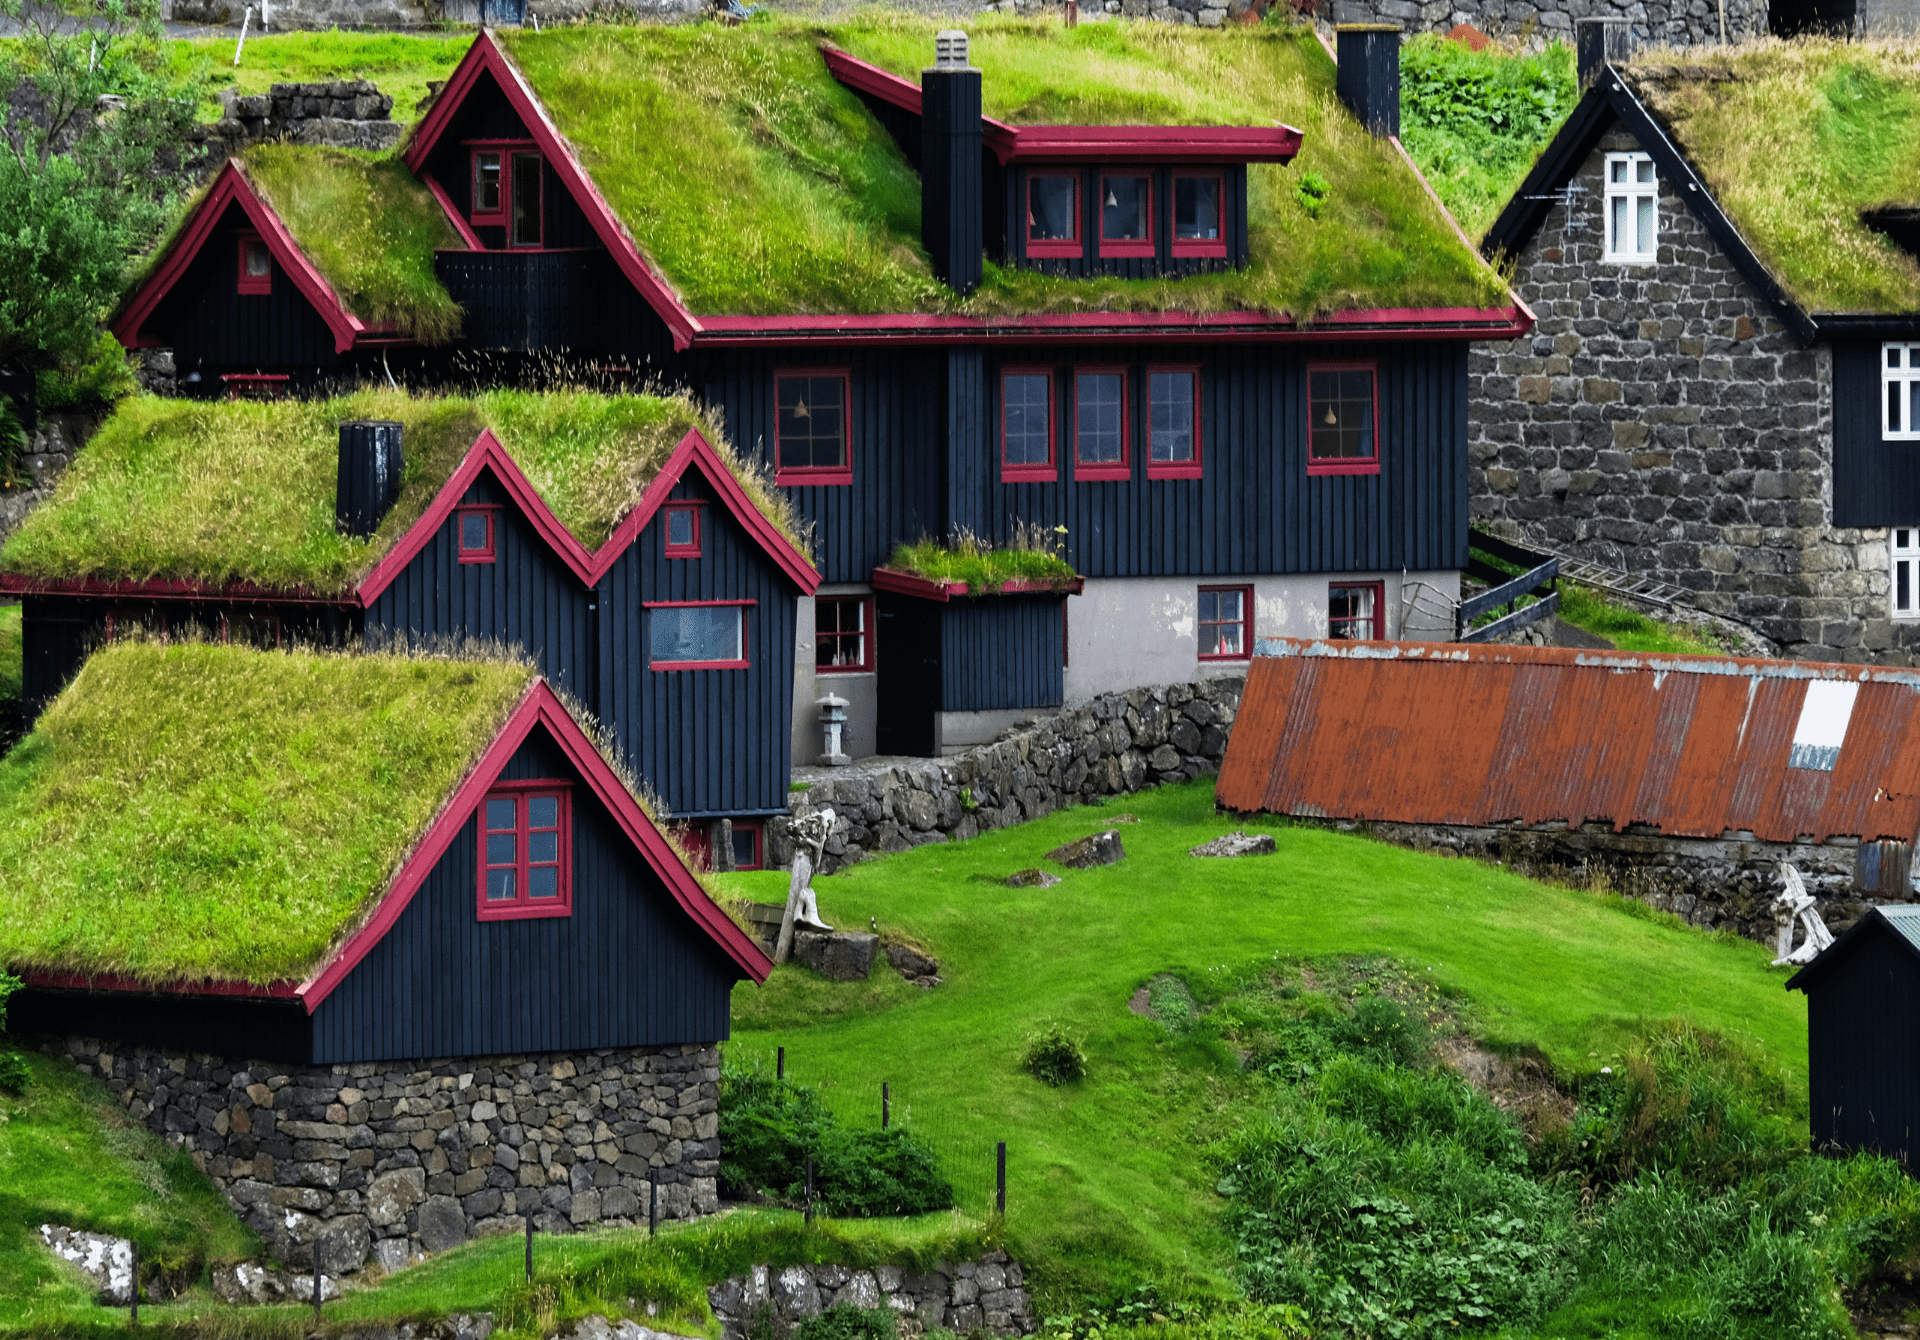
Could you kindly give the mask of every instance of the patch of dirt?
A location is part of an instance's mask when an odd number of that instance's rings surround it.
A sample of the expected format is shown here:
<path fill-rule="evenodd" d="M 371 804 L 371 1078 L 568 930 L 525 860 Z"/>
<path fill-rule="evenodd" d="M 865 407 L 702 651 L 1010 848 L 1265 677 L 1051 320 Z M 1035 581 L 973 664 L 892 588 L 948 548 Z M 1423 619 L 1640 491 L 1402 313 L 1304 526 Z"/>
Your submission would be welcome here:
<path fill-rule="evenodd" d="M 1539 1116 L 1553 1112 L 1562 1123 L 1571 1120 L 1576 1103 L 1554 1085 L 1544 1060 L 1524 1056 L 1514 1063 L 1484 1049 L 1463 1035 L 1436 1036 L 1435 1049 L 1442 1062 L 1482 1093 L 1497 1107 L 1520 1121 L 1524 1129 L 1532 1129 Z"/>
<path fill-rule="evenodd" d="M 1130 998 L 1127 1006 L 1130 1012 L 1139 1017 L 1150 1017 L 1150 993 L 1148 987 L 1144 985 L 1136 990 Z"/>
<path fill-rule="evenodd" d="M 1843 1294 L 1853 1326 L 1862 1337 L 1884 1337 L 1888 1340 L 1905 1340 L 1920 1333 L 1920 1327 L 1909 1319 L 1920 1313 L 1920 1284 L 1916 1284 L 1913 1269 L 1908 1270 L 1863 1284 Z"/>

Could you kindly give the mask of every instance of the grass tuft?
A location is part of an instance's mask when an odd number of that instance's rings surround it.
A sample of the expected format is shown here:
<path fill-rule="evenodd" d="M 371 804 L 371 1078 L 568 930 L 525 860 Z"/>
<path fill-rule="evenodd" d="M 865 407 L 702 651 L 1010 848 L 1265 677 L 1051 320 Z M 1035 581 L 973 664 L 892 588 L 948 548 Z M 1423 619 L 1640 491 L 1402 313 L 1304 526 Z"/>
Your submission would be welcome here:
<path fill-rule="evenodd" d="M 888 570 L 916 575 L 932 581 L 964 582 L 973 596 L 998 592 L 1011 580 L 1063 587 L 1076 579 L 1073 567 L 1058 554 L 1059 536 L 1036 526 L 1017 525 L 1014 544 L 994 549 L 969 532 L 962 531 L 950 545 L 927 539 L 897 546 L 885 565 Z"/>

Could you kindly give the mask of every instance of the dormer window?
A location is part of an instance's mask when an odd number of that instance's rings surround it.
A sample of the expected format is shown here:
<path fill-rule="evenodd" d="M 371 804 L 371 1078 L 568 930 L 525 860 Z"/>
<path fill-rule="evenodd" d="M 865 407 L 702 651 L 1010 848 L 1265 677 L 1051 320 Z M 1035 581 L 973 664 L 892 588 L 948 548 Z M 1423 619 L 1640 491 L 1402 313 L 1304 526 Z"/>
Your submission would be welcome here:
<path fill-rule="evenodd" d="M 1152 257 L 1154 253 L 1152 226 L 1152 178 L 1146 173 L 1103 173 L 1100 178 L 1100 256 L 1105 257 Z"/>
<path fill-rule="evenodd" d="M 1225 257 L 1227 253 L 1222 217 L 1225 194 L 1223 176 L 1219 174 L 1189 175 L 1176 173 L 1172 179 L 1173 213 L 1172 254 L 1176 256 L 1202 256 Z"/>
<path fill-rule="evenodd" d="M 543 156 L 537 149 L 505 145 L 474 147 L 471 154 L 472 174 L 470 221 L 475 227 L 502 227 L 507 230 L 506 246 L 536 248 L 544 245 Z"/>
<path fill-rule="evenodd" d="M 1078 173 L 1036 173 L 1028 177 L 1027 254 L 1036 258 L 1078 258 L 1084 253 L 1080 230 L 1080 177 Z"/>
<path fill-rule="evenodd" d="M 243 233 L 238 237 L 237 292 L 242 295 L 269 295 L 272 290 L 272 259 L 267 243 L 257 233 Z"/>

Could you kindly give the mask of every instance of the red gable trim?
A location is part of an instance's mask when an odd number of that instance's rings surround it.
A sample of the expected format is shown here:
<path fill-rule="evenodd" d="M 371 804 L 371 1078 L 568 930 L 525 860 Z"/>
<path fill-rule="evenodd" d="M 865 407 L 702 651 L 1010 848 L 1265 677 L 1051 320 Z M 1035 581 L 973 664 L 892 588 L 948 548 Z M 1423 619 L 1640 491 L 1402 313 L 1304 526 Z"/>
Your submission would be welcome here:
<path fill-rule="evenodd" d="M 351 608 L 357 603 L 351 598 L 321 596 L 306 588 L 276 589 L 241 581 L 221 583 L 159 578 L 128 580 L 45 578 L 15 573 L 0 573 L 0 594 L 41 595 L 67 595 L 104 598 L 127 596 L 165 600 L 197 600 L 212 599 L 279 604 L 305 604 Z"/>
<path fill-rule="evenodd" d="M 537 680 L 472 771 L 441 812 L 367 920 L 296 991 L 311 1015 L 394 925 L 520 746 L 536 728 L 544 728 L 614 818 L 683 910 L 755 983 L 763 982 L 772 970 L 771 960 L 709 898 L 660 830 L 639 806 L 544 680 Z"/>
<path fill-rule="evenodd" d="M 554 514 L 489 429 L 483 432 L 424 514 L 362 580 L 355 593 L 362 604 L 370 605 L 430 541 L 482 471 L 490 469 L 527 518 L 585 586 L 596 585 L 651 519 L 690 465 L 697 465 L 717 495 L 739 523 L 804 594 L 812 594 L 822 581 L 819 573 L 753 504 L 711 445 L 696 429 L 686 434 L 636 506 L 616 527 L 606 543 L 591 554 Z"/>
<path fill-rule="evenodd" d="M 144 334 L 144 324 L 183 275 L 209 239 L 229 205 L 238 205 L 296 286 L 334 335 L 336 353 L 346 352 L 369 327 L 346 309 L 335 292 L 296 244 L 282 221 L 254 190 L 235 160 L 229 161 L 161 261 L 109 325 L 110 332 L 127 348 L 155 347 L 159 340 Z"/>
<path fill-rule="evenodd" d="M 472 229 L 468 221 L 454 206 L 444 188 L 433 174 L 422 172 L 420 177 L 455 229 L 465 246 L 470 250 L 484 250 L 483 245 Z"/>
<path fill-rule="evenodd" d="M 489 32 L 482 30 L 434 104 L 410 137 L 401 159 L 417 176 L 452 124 L 465 97 L 471 92 L 483 73 L 490 74 L 545 155 L 548 163 L 573 197 L 626 276 L 671 331 L 676 351 L 684 351 L 701 325 L 647 261 L 592 182 L 522 76 Z M 435 191 L 445 209 L 449 203 L 442 193 Z"/>

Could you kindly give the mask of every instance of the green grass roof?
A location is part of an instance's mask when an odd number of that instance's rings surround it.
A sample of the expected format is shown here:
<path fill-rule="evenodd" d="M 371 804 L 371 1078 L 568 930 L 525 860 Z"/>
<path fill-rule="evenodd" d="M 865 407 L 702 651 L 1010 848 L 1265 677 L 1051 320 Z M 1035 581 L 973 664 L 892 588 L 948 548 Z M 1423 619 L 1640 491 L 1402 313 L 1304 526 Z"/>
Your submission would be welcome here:
<path fill-rule="evenodd" d="M 492 430 L 562 523 L 591 551 L 604 542 L 689 428 L 700 427 L 760 507 L 789 537 L 804 546 L 792 507 L 751 463 L 741 461 L 683 397 L 494 391 L 470 397 L 428 397 L 382 388 L 322 401 L 202 402 L 130 397 L 78 455 L 51 500 L 35 510 L 0 550 L 0 569 L 48 579 L 247 581 L 278 590 L 301 587 L 328 594 L 345 593 L 421 517 L 483 428 Z M 335 525 L 339 422 L 357 418 L 402 422 L 405 470 L 400 500 L 368 541 L 346 536 Z"/>
<path fill-rule="evenodd" d="M 1860 210 L 1886 204 L 1920 204 L 1920 59 L 1920 41 L 1910 39 L 1840 42 L 1825 39 L 1765 40 L 1725 49 L 1689 49 L 1682 55 L 1652 53 L 1631 65 L 1630 79 L 1712 188 L 1754 251 L 1795 301 L 1808 312 L 1920 312 L 1920 263 L 1860 221 Z"/>
<path fill-rule="evenodd" d="M 891 138 L 854 95 L 829 76 L 817 48 L 825 40 L 910 80 L 931 60 L 935 20 L 873 10 L 826 27 L 768 17 L 735 29 L 715 25 L 582 27 L 501 33 L 502 42 L 629 231 L 697 314 L 960 312 L 986 315 L 1105 310 L 1250 310 L 1306 316 L 1352 308 L 1505 304 L 1507 292 L 1461 243 L 1390 143 L 1368 134 L 1334 96 L 1334 65 L 1305 26 L 1200 30 L 1148 22 L 1052 23 L 978 14 L 969 19 L 973 63 L 982 68 L 986 114 L 1015 123 L 1291 125 L 1304 131 L 1304 149 L 1292 165 L 1250 168 L 1251 266 L 1241 273 L 1168 280 L 1063 279 L 989 265 L 982 288 L 963 303 L 933 278 L 920 245 L 918 179 Z M 1303 201 L 1298 183 L 1313 172 L 1331 188 L 1324 205 Z"/>
<path fill-rule="evenodd" d="M 400 863 L 525 692 L 535 672 L 525 664 L 398 656 L 263 652 L 204 644 L 121 643 L 96 652 L 23 742 L 0 762 L 0 964 L 131 977 L 149 981 L 214 979 L 263 983 L 305 975 L 385 890 Z"/>

